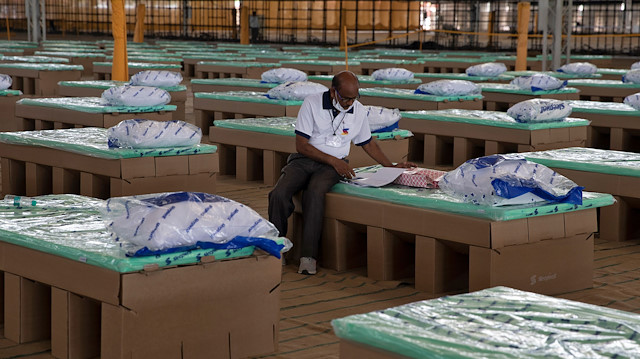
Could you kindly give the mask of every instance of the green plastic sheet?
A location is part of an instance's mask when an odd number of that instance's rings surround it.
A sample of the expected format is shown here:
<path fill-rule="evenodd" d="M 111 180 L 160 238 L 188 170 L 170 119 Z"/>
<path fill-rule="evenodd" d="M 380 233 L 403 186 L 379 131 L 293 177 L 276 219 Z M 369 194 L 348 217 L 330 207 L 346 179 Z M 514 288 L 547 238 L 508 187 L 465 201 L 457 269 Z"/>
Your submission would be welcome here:
<path fill-rule="evenodd" d="M 598 68 L 597 73 L 596 71 L 597 74 L 606 75 L 618 75 L 621 77 L 627 73 L 631 69 L 618 69 L 602 68 Z"/>
<path fill-rule="evenodd" d="M 245 68 L 252 67 L 280 67 L 281 65 L 277 63 L 266 63 L 234 61 L 235 62 L 227 61 L 215 61 L 211 62 L 207 61 L 198 62 L 199 65 L 218 66 L 245 67 Z"/>
<path fill-rule="evenodd" d="M 421 64 L 424 62 L 420 60 L 406 60 L 394 59 L 372 58 L 360 58 L 358 61 L 361 63 L 387 64 L 402 65 L 412 65 Z"/>
<path fill-rule="evenodd" d="M 56 108 L 60 108 L 83 112 L 94 113 L 142 113 L 164 111 L 175 111 L 177 107 L 173 105 L 143 106 L 119 106 L 103 105 L 101 97 L 65 97 L 63 98 L 25 98 L 18 101 L 19 104 Z"/>
<path fill-rule="evenodd" d="M 281 84 L 277 83 L 267 83 L 257 79 L 241 78 L 219 78 L 217 79 L 192 79 L 191 82 L 192 84 L 213 85 L 241 86 L 249 87 L 253 87 L 261 89 L 271 89 Z"/>
<path fill-rule="evenodd" d="M 3 56 L 1 60 L 5 61 L 23 62 L 28 63 L 69 63 L 69 59 L 65 58 L 58 57 L 44 56 Z"/>
<path fill-rule="evenodd" d="M 131 69 L 181 69 L 181 65 L 175 64 L 152 63 L 134 62 L 128 62 L 128 68 Z M 101 66 L 108 67 L 112 66 L 112 62 L 93 62 L 93 66 Z"/>
<path fill-rule="evenodd" d="M 439 96 L 420 94 L 415 94 L 414 90 L 393 88 L 362 88 L 359 93 L 364 96 L 370 96 L 391 98 L 406 99 L 420 100 L 424 101 L 439 102 L 449 101 L 470 100 L 482 99 L 482 95 L 453 96 L 448 97 L 444 96 Z"/>
<path fill-rule="evenodd" d="M 204 60 L 202 61 L 209 60 L 217 60 L 221 61 L 226 62 L 233 59 L 235 61 L 255 61 L 256 59 L 255 57 L 247 56 L 237 56 L 237 54 L 228 54 L 224 53 L 218 54 L 203 54 L 185 53 L 182 55 L 183 59 L 191 59 Z"/>
<path fill-rule="evenodd" d="M 264 103 L 287 106 L 298 106 L 302 105 L 303 101 L 291 100 L 281 100 L 268 98 L 265 93 L 246 91 L 229 91 L 227 92 L 215 92 L 207 93 L 199 92 L 194 94 L 194 98 L 213 99 L 226 100 L 244 102 Z"/>
<path fill-rule="evenodd" d="M 107 56 L 103 53 L 83 52 L 80 53 L 76 52 L 69 52 L 49 51 L 36 51 L 34 54 L 36 55 L 51 56 L 73 57 L 78 58 L 101 57 L 104 58 Z"/>
<path fill-rule="evenodd" d="M 514 76 L 503 74 L 495 77 L 479 76 L 470 76 L 465 73 L 417 73 L 413 76 L 418 79 L 423 78 L 450 79 L 455 80 L 465 80 L 474 82 L 497 81 L 508 81 L 513 80 Z"/>
<path fill-rule="evenodd" d="M 640 89 L 640 84 L 632 83 L 625 83 L 621 81 L 615 80 L 608 80 L 596 79 L 598 80 L 590 79 L 579 79 L 577 80 L 568 80 L 568 85 L 573 86 L 597 87 L 612 88 L 627 88 Z M 604 92 L 603 95 L 607 95 Z"/>
<path fill-rule="evenodd" d="M 483 92 L 490 92 L 509 93 L 518 94 L 535 95 L 558 94 L 577 93 L 580 91 L 578 89 L 567 87 L 561 89 L 553 90 L 534 91 L 522 89 L 515 85 L 508 84 L 486 83 L 479 83 L 478 85 Z"/>
<path fill-rule="evenodd" d="M 401 112 L 403 118 L 408 118 L 450 122 L 465 123 L 517 129 L 528 130 L 534 130 L 571 127 L 588 126 L 590 122 L 588 120 L 572 118 L 567 118 L 561 121 L 556 121 L 532 123 L 520 123 L 515 120 L 504 112 L 476 110 L 449 109 L 445 110 L 433 110 L 407 111 Z"/>
<path fill-rule="evenodd" d="M 17 96 L 22 95 L 22 91 L 18 90 L 4 89 L 6 90 L 0 90 L 0 97 Z"/>
<path fill-rule="evenodd" d="M 122 81 L 108 80 L 84 80 L 82 81 L 61 81 L 57 83 L 61 86 L 87 88 L 102 89 L 106 90 L 112 87 L 127 85 L 129 82 Z M 176 85 L 178 86 L 164 87 L 157 87 L 165 90 L 169 92 L 177 92 L 186 91 L 187 87 L 183 85 Z"/>
<path fill-rule="evenodd" d="M 640 111 L 624 103 L 606 102 L 592 101 L 574 100 L 564 101 L 571 106 L 573 113 L 593 113 L 628 116 L 640 116 Z"/>
<path fill-rule="evenodd" d="M 631 358 L 640 353 L 640 315 L 589 304 L 503 287 L 495 287 L 475 292 L 416 302 L 368 313 L 354 315 L 332 321 L 334 332 L 338 337 L 388 351 L 411 358 L 484 358 L 488 359 L 531 358 Z"/>
<path fill-rule="evenodd" d="M 417 88 L 423 82 L 418 79 L 400 80 L 396 81 L 392 80 L 375 80 L 372 76 L 364 75 L 357 75 L 358 79 L 360 83 L 373 84 L 383 86 L 387 85 L 408 84 L 415 84 Z M 315 80 L 320 81 L 331 81 L 334 75 L 313 75 L 308 77 L 308 81 L 313 81 Z"/>
<path fill-rule="evenodd" d="M 631 152 L 577 147 L 559 149 L 535 152 L 531 152 L 519 153 L 531 161 L 542 164 L 548 167 L 559 168 L 590 172 L 636 177 L 640 177 L 640 154 Z"/>
<path fill-rule="evenodd" d="M 531 76 L 537 74 L 544 74 L 561 79 L 576 79 L 595 78 L 599 78 L 603 75 L 597 74 L 572 74 L 559 72 L 549 71 L 544 72 L 536 71 L 508 71 L 503 74 L 515 77 L 527 76 Z"/>
<path fill-rule="evenodd" d="M 44 252 L 122 273 L 144 270 L 145 265 L 156 264 L 161 267 L 198 263 L 204 256 L 215 256 L 216 260 L 252 255 L 255 247 L 251 246 L 235 250 L 192 250 L 154 256 L 136 257 L 125 257 L 126 245 L 114 241 L 110 238 L 106 228 L 106 222 L 98 211 L 106 201 L 77 195 L 64 194 L 62 195 L 48 195 L 29 198 L 37 204 L 32 207 L 16 207 L 11 200 L 0 200 L 0 241 Z M 284 243 L 283 239 L 272 238 L 280 244 Z"/>
<path fill-rule="evenodd" d="M 27 69 L 45 71 L 60 71 L 83 70 L 83 66 L 79 65 L 56 64 L 52 63 L 0 63 L 0 68 L 10 68 Z"/>
<path fill-rule="evenodd" d="M 438 189 L 430 189 L 410 187 L 393 184 L 378 188 L 368 187 L 360 187 L 343 183 L 338 183 L 332 188 L 332 192 L 397 204 L 425 209 L 429 209 L 497 221 L 504 221 L 539 216 L 568 212 L 611 205 L 615 202 L 611 195 L 591 192 L 583 192 L 583 204 L 579 205 L 567 204 L 568 203 L 543 204 L 538 203 L 521 205 L 501 206 L 489 206 L 466 203 L 461 199 L 450 196 Z M 379 165 L 355 169 L 357 174 L 365 171 L 376 171 Z"/>
<path fill-rule="evenodd" d="M 223 120 L 214 120 L 214 126 L 218 127 L 242 130 L 265 133 L 294 137 L 295 135 L 295 128 L 296 118 L 292 117 L 274 117 L 270 118 L 254 118 Z M 398 137 L 407 138 L 414 135 L 410 131 L 401 129 L 387 132 L 372 133 L 372 136 L 380 140 Z"/>
<path fill-rule="evenodd" d="M 155 61 L 159 62 L 163 61 L 168 62 L 181 62 L 183 58 L 179 57 L 172 57 L 166 56 L 170 54 L 166 54 L 164 57 L 162 54 L 151 56 L 147 55 L 129 54 L 128 55 L 127 59 L 131 61 Z M 113 56 L 106 56 L 106 60 L 113 60 Z"/>
<path fill-rule="evenodd" d="M 94 157 L 113 159 L 148 157 L 159 157 L 215 153 L 217 149 L 215 145 L 201 144 L 185 147 L 142 149 L 122 148 L 109 148 L 106 128 L 86 127 L 84 128 L 13 132 L 0 132 L 0 142 L 11 144 L 52 148 Z"/>
<path fill-rule="evenodd" d="M 282 61 L 279 63 L 283 65 L 292 64 L 317 65 L 326 66 L 343 66 L 345 65 L 345 61 L 339 61 L 319 60 L 313 61 L 301 60 L 298 60 L 294 61 Z M 360 64 L 359 62 L 355 61 L 349 61 L 349 65 L 354 66 L 359 66 Z"/>

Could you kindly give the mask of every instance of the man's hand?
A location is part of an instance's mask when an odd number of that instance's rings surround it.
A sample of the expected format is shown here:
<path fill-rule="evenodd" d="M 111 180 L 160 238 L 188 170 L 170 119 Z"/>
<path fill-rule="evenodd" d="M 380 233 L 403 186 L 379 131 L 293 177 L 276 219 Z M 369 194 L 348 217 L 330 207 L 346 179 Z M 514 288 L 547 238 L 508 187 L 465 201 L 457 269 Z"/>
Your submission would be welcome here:
<path fill-rule="evenodd" d="M 418 166 L 411 162 L 400 162 L 402 163 L 398 163 L 394 165 L 393 166 L 393 167 L 400 168 L 413 168 Z"/>
<path fill-rule="evenodd" d="M 340 176 L 345 178 L 350 179 L 355 177 L 355 173 L 353 169 L 348 163 L 343 160 L 333 157 L 336 159 L 331 162 L 331 164 L 336 171 Z"/>

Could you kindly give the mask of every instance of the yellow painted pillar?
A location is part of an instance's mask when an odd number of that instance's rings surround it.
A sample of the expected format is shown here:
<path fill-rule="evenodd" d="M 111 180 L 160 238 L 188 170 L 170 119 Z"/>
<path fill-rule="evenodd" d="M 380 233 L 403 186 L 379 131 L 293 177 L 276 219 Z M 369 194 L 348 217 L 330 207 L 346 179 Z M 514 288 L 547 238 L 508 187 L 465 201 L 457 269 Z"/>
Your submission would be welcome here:
<path fill-rule="evenodd" d="M 124 5 L 124 0 L 111 0 L 112 12 L 112 31 L 114 39 L 114 43 L 112 69 L 112 80 L 121 81 L 127 81 L 129 80 L 127 60 L 127 44 L 126 21 Z"/>
<path fill-rule="evenodd" d="M 528 28 L 530 17 L 530 3 L 526 2 L 518 2 L 518 26 L 517 55 L 515 67 L 515 71 L 525 71 L 527 68 L 527 58 L 528 36 Z"/>
<path fill-rule="evenodd" d="M 241 7 L 240 32 L 240 43 L 243 44 L 247 45 L 250 43 L 249 24 L 249 11 L 248 7 L 244 6 Z"/>
<path fill-rule="evenodd" d="M 347 36 L 346 32 L 347 14 L 346 9 L 341 9 L 340 22 L 340 36 L 339 47 L 342 51 L 343 50 L 345 49 Z"/>
<path fill-rule="evenodd" d="M 495 11 L 491 11 L 489 14 L 488 27 L 488 47 L 492 47 L 493 45 L 494 22 L 495 18 Z"/>
<path fill-rule="evenodd" d="M 146 8 L 145 4 L 138 4 L 136 11 L 136 23 L 135 25 L 133 41 L 137 43 L 141 43 L 144 42 L 144 37 L 145 25 L 144 21 L 146 12 Z"/>

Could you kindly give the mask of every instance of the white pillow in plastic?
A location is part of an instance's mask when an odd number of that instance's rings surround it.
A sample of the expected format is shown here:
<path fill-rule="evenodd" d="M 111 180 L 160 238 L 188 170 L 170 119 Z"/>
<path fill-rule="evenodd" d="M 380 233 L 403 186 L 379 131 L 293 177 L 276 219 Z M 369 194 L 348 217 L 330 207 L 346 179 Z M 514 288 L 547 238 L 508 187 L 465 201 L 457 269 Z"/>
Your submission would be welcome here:
<path fill-rule="evenodd" d="M 450 195 L 469 203 L 492 206 L 523 204 L 546 201 L 582 204 L 582 188 L 572 181 L 543 165 L 528 161 L 519 155 L 493 155 L 470 160 L 464 163 L 454 170 L 449 172 L 439 179 L 438 184 L 441 190 Z"/>
<path fill-rule="evenodd" d="M 371 132 L 381 131 L 379 130 L 387 129 L 391 130 L 391 126 L 397 128 L 397 124 L 401 118 L 401 115 L 399 109 L 391 109 L 383 107 L 377 106 L 365 106 L 366 116 L 367 120 L 368 120 Z"/>
<path fill-rule="evenodd" d="M 383 80 L 400 81 L 404 81 L 409 80 L 414 78 L 414 74 L 413 72 L 403 68 L 386 68 L 384 69 L 379 69 L 373 72 L 371 75 L 375 80 Z"/>
<path fill-rule="evenodd" d="M 556 78 L 546 74 L 533 74 L 535 75 L 527 76 L 517 77 L 510 82 L 513 85 L 525 90 L 536 91 L 545 91 L 559 89 L 563 88 L 567 83 L 566 81 L 562 81 Z"/>
<path fill-rule="evenodd" d="M 161 70 L 148 70 L 146 71 L 138 72 L 131 77 L 130 84 L 133 85 L 144 86 L 167 87 L 171 87 L 179 85 L 183 79 L 182 75 L 178 72 L 169 71 Z"/>
<path fill-rule="evenodd" d="M 631 67 L 632 70 L 636 69 L 640 69 L 640 61 L 633 63 Z"/>
<path fill-rule="evenodd" d="M 577 62 L 575 63 L 566 64 L 561 67 L 556 71 L 569 74 L 596 74 L 598 67 L 588 62 Z"/>
<path fill-rule="evenodd" d="M 261 76 L 261 81 L 269 83 L 275 83 L 294 82 L 307 81 L 307 74 L 301 70 L 290 68 L 276 68 L 263 72 Z"/>
<path fill-rule="evenodd" d="M 627 72 L 622 78 L 623 83 L 629 83 L 640 84 L 640 69 L 635 69 Z"/>
<path fill-rule="evenodd" d="M 507 71 L 506 64 L 501 63 L 490 62 L 492 63 L 485 63 L 471 66 L 466 69 L 465 73 L 470 76 L 496 77 Z"/>
<path fill-rule="evenodd" d="M 420 93 L 439 96 L 463 96 L 480 94 L 481 90 L 475 83 L 464 80 L 439 80 L 420 85 L 415 92 Z"/>
<path fill-rule="evenodd" d="M 530 99 L 518 103 L 514 105 L 507 110 L 507 114 L 518 122 L 524 123 L 541 122 L 562 121 L 571 114 L 572 108 L 569 104 L 560 100 L 548 99 Z"/>
<path fill-rule="evenodd" d="M 168 92 L 162 89 L 154 87 L 125 85 L 110 88 L 104 91 L 101 96 L 106 104 L 116 106 L 151 106 L 164 105 L 170 102 L 171 98 Z"/>
<path fill-rule="evenodd" d="M 108 144 L 110 148 L 116 147 L 125 148 L 167 148 L 193 146 L 201 142 L 202 134 L 202 130 L 197 126 L 181 121 L 168 121 L 164 122 L 158 121 L 139 119 L 132 119 L 122 121 L 116 125 L 107 130 Z"/>
<path fill-rule="evenodd" d="M 625 97 L 625 98 L 623 102 L 637 110 L 640 110 L 640 93 L 636 93 Z"/>
<path fill-rule="evenodd" d="M 317 83 L 302 81 L 304 82 L 287 82 L 270 89 L 267 93 L 267 97 L 274 99 L 289 100 L 304 100 L 307 96 L 328 91 L 326 86 Z"/>
<path fill-rule="evenodd" d="M 8 89 L 11 87 L 12 83 L 12 77 L 8 75 L 4 74 L 0 74 L 0 90 L 3 90 Z"/>
<path fill-rule="evenodd" d="M 205 193 L 185 192 L 164 193 L 112 198 L 106 201 L 106 206 L 101 210 L 109 223 L 107 227 L 113 240 L 130 242 L 142 248 L 146 247 L 152 251 L 194 245 L 198 242 L 226 243 L 237 236 L 254 237 L 268 235 L 277 236 L 278 232 L 274 225 L 263 218 L 252 209 L 242 204 L 220 196 Z"/>

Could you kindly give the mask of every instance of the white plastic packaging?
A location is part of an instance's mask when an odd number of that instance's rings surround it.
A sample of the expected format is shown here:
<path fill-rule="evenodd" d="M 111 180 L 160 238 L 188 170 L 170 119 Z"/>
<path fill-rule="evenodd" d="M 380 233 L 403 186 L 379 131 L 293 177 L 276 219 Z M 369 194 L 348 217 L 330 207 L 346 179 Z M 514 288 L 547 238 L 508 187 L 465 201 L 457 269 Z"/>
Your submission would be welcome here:
<path fill-rule="evenodd" d="M 544 91 L 560 89 L 566 86 L 567 82 L 566 81 L 562 81 L 556 78 L 546 74 L 533 74 L 535 75 L 517 77 L 510 82 L 513 85 L 525 90 L 536 91 Z"/>
<path fill-rule="evenodd" d="M 450 195 L 469 203 L 492 206 L 511 205 L 550 201 L 548 202 L 564 202 L 576 204 L 582 204 L 582 188 L 572 181 L 543 165 L 528 161 L 519 155 L 493 155 L 470 160 L 441 177 L 438 183 L 441 190 Z"/>
<path fill-rule="evenodd" d="M 561 67 L 556 71 L 569 74 L 596 74 L 598 67 L 588 62 L 577 62 L 575 63 L 566 64 Z"/>
<path fill-rule="evenodd" d="M 640 69 L 635 69 L 627 72 L 622 78 L 623 83 L 629 83 L 640 84 Z"/>
<path fill-rule="evenodd" d="M 371 132 L 381 131 L 379 130 L 387 129 L 391 130 L 392 126 L 396 128 L 401 116 L 399 109 L 391 109 L 383 107 L 377 106 L 365 106 L 367 120 L 368 120 Z"/>
<path fill-rule="evenodd" d="M 169 71 L 163 70 L 145 70 L 147 71 L 142 71 L 135 74 L 131 77 L 130 82 L 131 85 L 141 86 L 170 87 L 177 86 L 181 83 L 183 79 L 182 75 L 178 72 Z"/>
<path fill-rule="evenodd" d="M 262 73 L 261 78 L 262 82 L 273 83 L 296 82 L 307 81 L 307 74 L 301 70 L 290 68 L 274 68 L 276 69 L 271 69 Z"/>
<path fill-rule="evenodd" d="M 4 200 L 10 202 L 15 207 L 25 208 L 28 207 L 34 207 L 37 205 L 36 200 L 30 197 L 16 195 L 8 194 L 4 196 Z"/>
<path fill-rule="evenodd" d="M 145 86 L 137 86 L 125 85 L 110 88 L 104 91 L 101 97 L 106 104 L 114 106 L 152 106 L 165 105 L 171 101 L 171 97 L 168 92 L 160 88 Z"/>
<path fill-rule="evenodd" d="M 561 100 L 547 99 L 530 99 L 518 103 L 514 105 L 507 110 L 507 114 L 518 122 L 525 123 L 559 121 L 563 120 L 571 114 L 572 108 L 569 104 Z"/>
<path fill-rule="evenodd" d="M 112 198 L 107 200 L 102 212 L 108 223 L 107 227 L 115 241 L 127 241 L 141 248 L 145 247 L 152 251 L 159 251 L 172 248 L 194 245 L 198 242 L 225 243 L 238 236 L 254 237 L 263 236 L 277 236 L 278 232 L 274 225 L 270 223 L 249 207 L 242 204 L 220 196 L 205 193 L 185 192 L 174 192 Z"/>
<path fill-rule="evenodd" d="M 439 80 L 420 85 L 415 92 L 420 93 L 438 96 L 457 96 L 476 95 L 481 93 L 481 89 L 474 83 L 466 80 Z"/>
<path fill-rule="evenodd" d="M 4 74 L 0 74 L 0 90 L 3 90 L 8 89 L 11 87 L 12 83 L 12 77 L 8 75 Z"/>
<path fill-rule="evenodd" d="M 267 97 L 274 99 L 289 100 L 304 100 L 307 96 L 328 91 L 326 86 L 316 83 L 303 81 L 305 82 L 287 82 L 270 89 L 267 93 Z"/>
<path fill-rule="evenodd" d="M 386 68 L 384 69 L 379 69 L 373 72 L 371 75 L 375 80 L 383 80 L 400 81 L 404 81 L 409 80 L 414 78 L 414 74 L 413 72 L 403 68 Z"/>
<path fill-rule="evenodd" d="M 490 62 L 492 63 L 485 63 L 471 66 L 466 69 L 465 73 L 470 76 L 496 77 L 507 71 L 506 64 L 501 63 Z"/>
<path fill-rule="evenodd" d="M 636 93 L 626 97 L 623 101 L 626 104 L 632 107 L 637 110 L 640 110 L 640 93 Z"/>
<path fill-rule="evenodd" d="M 632 70 L 639 69 L 640 69 L 640 61 L 633 63 L 631 67 Z"/>
<path fill-rule="evenodd" d="M 192 146 L 200 143 L 202 136 L 202 130 L 197 126 L 181 121 L 168 121 L 164 122 L 158 121 L 139 119 L 131 119 L 122 121 L 116 125 L 107 130 L 107 134 L 109 147 L 132 148 L 167 148 Z"/>

